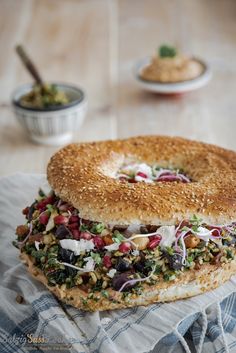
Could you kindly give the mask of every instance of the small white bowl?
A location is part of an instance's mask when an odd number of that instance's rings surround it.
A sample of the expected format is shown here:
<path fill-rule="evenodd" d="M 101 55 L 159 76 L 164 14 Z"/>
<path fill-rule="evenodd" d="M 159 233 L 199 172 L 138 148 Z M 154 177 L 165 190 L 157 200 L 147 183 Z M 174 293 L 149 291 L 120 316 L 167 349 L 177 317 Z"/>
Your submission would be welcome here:
<path fill-rule="evenodd" d="M 84 92 L 79 88 L 68 84 L 58 83 L 54 83 L 56 87 L 66 93 L 71 103 L 62 106 L 43 108 L 44 109 L 23 107 L 20 103 L 20 98 L 32 90 L 33 84 L 26 84 L 20 87 L 13 93 L 12 100 L 13 109 L 18 120 L 22 127 L 25 129 L 31 140 L 38 143 L 49 145 L 59 145 L 69 143 L 73 136 L 73 132 L 78 131 L 84 120 L 87 110 L 87 99 Z"/>
<path fill-rule="evenodd" d="M 164 83 L 156 81 L 150 81 L 142 79 L 140 75 L 143 68 L 149 64 L 151 59 L 150 57 L 146 57 L 138 62 L 135 67 L 134 72 L 135 77 L 136 81 L 140 87 L 146 90 L 162 94 L 180 94 L 195 90 L 200 88 L 204 86 L 208 83 L 212 76 L 211 70 L 207 64 L 201 60 L 194 58 L 196 60 L 201 63 L 204 68 L 203 73 L 199 76 L 193 79 L 174 83 Z"/>

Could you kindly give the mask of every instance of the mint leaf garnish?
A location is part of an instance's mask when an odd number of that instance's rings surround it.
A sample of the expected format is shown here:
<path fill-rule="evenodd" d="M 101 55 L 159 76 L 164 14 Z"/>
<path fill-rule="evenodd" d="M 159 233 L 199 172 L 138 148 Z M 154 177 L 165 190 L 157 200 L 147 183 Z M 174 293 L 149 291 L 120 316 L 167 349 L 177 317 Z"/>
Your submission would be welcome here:
<path fill-rule="evenodd" d="M 175 57 L 177 55 L 177 51 L 176 48 L 166 45 L 163 45 L 159 47 L 159 56 L 162 58 L 170 57 L 171 58 Z"/>

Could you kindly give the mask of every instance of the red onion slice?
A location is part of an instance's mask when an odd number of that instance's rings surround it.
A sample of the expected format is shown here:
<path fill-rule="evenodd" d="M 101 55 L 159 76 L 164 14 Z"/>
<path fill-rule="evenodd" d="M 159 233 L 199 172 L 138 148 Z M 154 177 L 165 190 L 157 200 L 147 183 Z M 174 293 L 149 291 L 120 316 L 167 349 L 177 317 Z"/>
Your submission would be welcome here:
<path fill-rule="evenodd" d="M 154 273 L 156 269 L 156 266 L 155 266 L 150 275 L 146 277 L 142 278 L 132 279 L 125 282 L 120 288 L 118 292 L 122 292 L 122 291 L 127 285 L 128 284 L 130 283 L 132 285 L 136 283 L 148 280 Z"/>

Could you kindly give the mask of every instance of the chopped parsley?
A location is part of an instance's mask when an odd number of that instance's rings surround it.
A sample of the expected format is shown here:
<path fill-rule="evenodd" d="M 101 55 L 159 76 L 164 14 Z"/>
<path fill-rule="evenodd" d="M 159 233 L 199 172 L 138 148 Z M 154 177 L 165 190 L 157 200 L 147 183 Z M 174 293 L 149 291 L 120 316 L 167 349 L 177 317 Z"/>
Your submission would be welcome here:
<path fill-rule="evenodd" d="M 190 220 L 190 222 L 192 226 L 192 230 L 195 232 L 197 232 L 200 225 L 202 224 L 203 220 L 199 217 L 195 215 L 194 214 Z"/>
<path fill-rule="evenodd" d="M 90 255 L 95 262 L 96 264 L 100 264 L 102 261 L 100 254 L 98 253 L 91 252 Z"/>
<path fill-rule="evenodd" d="M 96 224 L 95 224 L 91 227 L 90 231 L 93 233 L 98 234 L 102 233 L 102 232 L 105 228 L 104 224 L 100 223 Z"/>
<path fill-rule="evenodd" d="M 48 211 L 52 213 L 54 210 L 54 209 L 53 205 L 49 204 L 47 204 L 46 207 Z"/>
<path fill-rule="evenodd" d="M 125 241 L 125 237 L 117 230 L 115 230 L 112 238 L 114 242 L 120 244 L 124 239 Z"/>
<path fill-rule="evenodd" d="M 168 272 L 170 273 L 165 273 L 163 276 L 164 281 L 170 281 L 175 279 L 176 277 L 176 275 L 172 272 Z"/>
<path fill-rule="evenodd" d="M 158 50 L 159 56 L 159 57 L 164 58 L 168 58 L 166 57 L 172 58 L 176 56 L 177 55 L 177 51 L 176 48 L 175 48 L 171 46 L 165 45 L 161 45 L 163 46 L 160 46 Z"/>
<path fill-rule="evenodd" d="M 79 230 L 82 232 L 86 232 L 88 230 L 88 226 L 84 224 L 81 224 Z"/>
<path fill-rule="evenodd" d="M 102 289 L 101 294 L 104 298 L 109 298 L 109 294 L 108 291 L 104 290 L 103 291 Z"/>

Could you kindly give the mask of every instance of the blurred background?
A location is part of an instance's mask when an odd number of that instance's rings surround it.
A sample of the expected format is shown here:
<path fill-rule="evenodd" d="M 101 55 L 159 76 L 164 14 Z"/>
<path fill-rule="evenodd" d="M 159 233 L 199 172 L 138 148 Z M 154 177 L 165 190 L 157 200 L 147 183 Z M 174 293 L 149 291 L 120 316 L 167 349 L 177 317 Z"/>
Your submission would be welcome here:
<path fill-rule="evenodd" d="M 49 158 L 59 147 L 49 147 L 32 143 L 18 124 L 11 109 L 10 98 L 14 89 L 21 84 L 33 81 L 14 52 L 15 45 L 19 43 L 23 44 L 40 70 L 45 80 L 67 82 L 83 87 L 87 94 L 89 103 L 89 110 L 81 129 L 74 137 L 74 141 L 85 141 L 120 138 L 136 135 L 149 134 L 161 134 L 176 135 L 200 140 L 236 150 L 236 0 L 64 0 L 0 0 L 0 149 L 0 175 L 12 174 L 17 171 L 43 173 Z M 164 42 L 175 45 L 185 52 L 204 58 L 212 66 L 213 78 L 207 86 L 197 91 L 179 96 L 162 96 L 141 90 L 136 84 L 133 73 L 134 64 L 138 59 L 153 54 L 158 46 Z"/>

